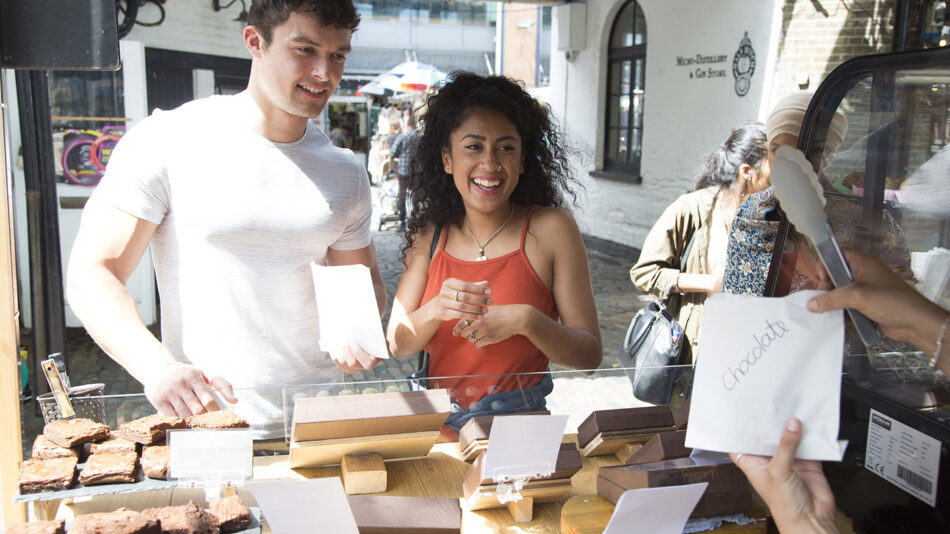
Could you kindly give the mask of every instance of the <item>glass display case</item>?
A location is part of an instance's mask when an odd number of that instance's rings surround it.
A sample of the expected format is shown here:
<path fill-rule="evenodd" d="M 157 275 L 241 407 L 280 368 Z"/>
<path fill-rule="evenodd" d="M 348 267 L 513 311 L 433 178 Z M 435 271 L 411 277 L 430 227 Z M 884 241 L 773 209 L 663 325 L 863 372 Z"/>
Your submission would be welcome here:
<path fill-rule="evenodd" d="M 945 308 L 950 306 L 950 79 L 950 49 L 931 50 L 862 57 L 843 63 L 817 89 L 806 114 L 798 145 L 818 173 L 824 191 L 829 221 L 841 246 L 877 255 L 924 295 Z M 842 382 L 841 438 L 851 441 L 843 463 L 825 465 L 841 509 L 854 519 L 857 532 L 947 532 L 950 512 L 950 383 L 944 374 L 930 365 L 931 358 L 910 346 L 887 339 L 868 350 L 848 324 Z M 782 216 L 765 293 L 774 297 L 815 286 L 814 262 L 803 261 L 809 247 Z M 908 429 L 898 451 L 886 455 L 895 466 L 896 477 L 885 474 L 879 460 L 882 444 L 874 426 L 878 423 Z M 922 471 L 913 467 L 920 443 L 933 443 L 939 469 Z M 828 141 L 835 116 L 846 118 L 847 131 L 839 147 Z"/>

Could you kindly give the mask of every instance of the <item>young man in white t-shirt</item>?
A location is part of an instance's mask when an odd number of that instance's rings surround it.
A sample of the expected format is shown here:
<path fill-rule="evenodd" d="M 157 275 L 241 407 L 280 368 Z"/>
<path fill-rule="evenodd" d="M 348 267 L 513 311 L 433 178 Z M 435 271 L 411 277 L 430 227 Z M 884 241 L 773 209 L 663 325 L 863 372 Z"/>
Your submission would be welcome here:
<path fill-rule="evenodd" d="M 341 371 L 350 373 L 372 368 L 379 360 L 352 345 L 338 359 L 321 352 L 310 262 L 332 265 L 362 264 L 370 267 L 380 313 L 386 308 L 386 295 L 370 233 L 371 202 L 366 171 L 349 150 L 337 148 L 308 119 L 319 114 L 341 79 L 352 36 L 360 18 L 350 0 L 254 0 L 243 37 L 253 61 L 247 90 L 239 94 L 196 100 L 174 110 L 154 113 L 130 130 L 114 150 L 105 176 L 86 206 L 69 263 L 67 295 L 71 307 L 100 346 L 144 385 L 149 399 L 162 413 L 186 416 L 218 408 L 209 383 L 244 416 L 256 427 L 282 428 L 282 387 L 341 381 Z M 144 325 L 124 284 L 150 244 L 161 297 L 162 343 Z"/>

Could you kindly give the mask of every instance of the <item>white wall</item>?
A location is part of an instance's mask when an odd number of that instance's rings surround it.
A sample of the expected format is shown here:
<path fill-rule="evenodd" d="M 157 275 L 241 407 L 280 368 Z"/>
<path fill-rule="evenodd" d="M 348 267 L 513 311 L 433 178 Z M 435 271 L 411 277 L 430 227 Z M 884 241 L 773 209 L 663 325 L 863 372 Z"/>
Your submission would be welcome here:
<path fill-rule="evenodd" d="M 552 54 L 551 105 L 570 135 L 589 145 L 589 162 L 576 161 L 576 169 L 587 190 L 577 217 L 584 233 L 638 248 L 658 215 L 677 196 L 691 189 L 704 156 L 726 138 L 731 128 L 743 120 L 760 119 L 767 104 L 762 102 L 772 76 L 766 76 L 774 55 L 772 18 L 781 15 L 775 2 L 766 0 L 639 0 L 647 23 L 643 154 L 641 164 L 642 184 L 628 184 L 588 176 L 589 171 L 603 167 L 607 49 L 610 29 L 624 0 L 590 0 L 587 4 L 586 47 L 570 62 L 561 51 Z M 757 57 L 749 92 L 743 97 L 737 96 L 731 64 L 746 31 Z M 677 57 L 692 58 L 698 56 L 726 56 L 726 61 L 701 65 L 678 65 Z M 725 77 L 697 77 L 697 70 L 725 70 Z M 556 23 L 553 38 L 557 42 Z"/>
<path fill-rule="evenodd" d="M 213 55 L 251 59 L 243 43 L 242 32 L 245 24 L 234 20 L 240 12 L 240 2 L 229 9 L 213 12 L 211 0 L 175 0 L 164 4 L 166 17 L 161 25 L 154 27 L 135 25 L 132 31 L 124 39 L 143 42 L 146 47 Z M 158 20 L 158 14 L 154 4 L 149 3 L 139 9 L 138 20 L 145 22 Z"/>

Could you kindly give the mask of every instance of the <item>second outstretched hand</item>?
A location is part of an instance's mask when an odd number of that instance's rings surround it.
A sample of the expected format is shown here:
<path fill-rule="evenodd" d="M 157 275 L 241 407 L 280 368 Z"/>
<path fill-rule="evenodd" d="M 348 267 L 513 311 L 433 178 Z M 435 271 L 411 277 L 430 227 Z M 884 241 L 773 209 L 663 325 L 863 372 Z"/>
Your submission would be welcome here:
<path fill-rule="evenodd" d="M 371 369 L 375 367 L 382 360 L 369 354 L 359 346 L 352 343 L 348 343 L 342 347 L 341 353 L 337 355 L 331 354 L 331 360 L 342 370 L 347 374 L 351 374 Z"/>
<path fill-rule="evenodd" d="M 779 531 L 783 534 L 837 533 L 836 508 L 834 497 L 819 461 L 795 459 L 795 455 L 802 438 L 802 424 L 796 417 L 787 421 L 778 448 L 773 457 L 744 454 L 729 454 L 733 461 L 745 474 L 756 491 L 768 505 Z"/>
<path fill-rule="evenodd" d="M 452 320 L 456 320 L 473 322 L 483 315 L 488 306 L 492 304 L 491 291 L 488 281 L 470 282 L 453 278 L 447 278 L 443 283 L 437 296 L 429 301 L 428 306 L 432 307 L 432 313 L 441 322 Z"/>
<path fill-rule="evenodd" d="M 874 256 L 848 250 L 844 254 L 852 273 L 853 283 L 812 298 L 808 303 L 808 309 L 814 312 L 821 312 L 838 309 L 850 308 L 858 310 L 877 323 L 882 333 L 893 340 L 910 343 L 928 354 L 932 354 L 935 350 L 941 327 L 947 316 L 948 312 L 919 293 L 896 274 L 890 267 Z M 827 278 L 827 274 L 822 271 L 819 278 Z"/>
<path fill-rule="evenodd" d="M 239 400 L 235 396 L 231 385 L 224 377 L 217 376 L 210 379 L 198 368 L 187 364 L 177 363 L 169 366 L 163 377 L 155 383 L 154 387 L 147 388 L 147 397 L 160 413 L 167 415 L 174 415 L 183 418 L 211 411 L 219 410 L 220 408 L 212 392 L 212 386 L 228 403 L 235 403 Z"/>

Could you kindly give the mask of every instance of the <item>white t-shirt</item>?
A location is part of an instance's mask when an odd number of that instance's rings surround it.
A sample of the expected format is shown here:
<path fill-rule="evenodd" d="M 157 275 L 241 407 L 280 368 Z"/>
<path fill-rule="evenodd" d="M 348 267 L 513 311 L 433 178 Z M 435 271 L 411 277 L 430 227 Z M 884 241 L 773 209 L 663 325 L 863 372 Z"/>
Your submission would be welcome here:
<path fill-rule="evenodd" d="M 257 391 L 236 391 L 239 401 L 233 408 L 257 426 L 269 425 L 268 437 L 283 431 L 284 404 L 293 407 L 292 396 L 300 389 L 281 391 L 281 387 L 342 381 L 342 372 L 319 347 L 318 321 L 310 262 L 324 263 L 327 249 L 352 250 L 370 245 L 371 200 L 366 172 L 351 151 L 335 147 L 323 132 L 310 123 L 303 138 L 293 143 L 274 143 L 254 133 L 240 118 L 250 96 L 217 96 L 191 102 L 171 111 L 157 111 L 130 130 L 116 146 L 104 177 L 95 193 L 126 213 L 159 225 L 150 244 L 159 286 L 163 344 L 180 361 L 193 364 L 210 376 L 223 376 L 237 389 L 257 387 Z"/>

